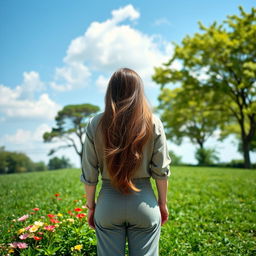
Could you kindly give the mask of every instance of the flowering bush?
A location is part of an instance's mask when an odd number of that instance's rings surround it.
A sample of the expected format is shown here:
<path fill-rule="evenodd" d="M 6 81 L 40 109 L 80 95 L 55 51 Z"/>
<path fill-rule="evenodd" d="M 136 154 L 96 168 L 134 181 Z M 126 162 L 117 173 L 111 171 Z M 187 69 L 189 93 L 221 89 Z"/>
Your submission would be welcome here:
<path fill-rule="evenodd" d="M 81 255 L 96 255 L 96 242 L 94 230 L 90 229 L 87 223 L 87 210 L 85 206 L 81 206 L 81 208 L 76 207 L 71 210 L 70 209 L 66 211 L 54 213 L 42 214 L 42 210 L 39 208 L 33 208 L 31 212 L 19 217 L 13 219 L 9 231 L 10 236 L 6 237 L 6 242 L 0 245 L 0 255 L 14 255 L 12 256 L 21 255 L 23 256 L 28 255 L 59 255 L 63 256 L 74 255 L 76 256 Z M 59 194 L 55 194 L 56 200 L 61 200 Z M 75 200 L 75 203 L 81 203 L 81 200 Z"/>

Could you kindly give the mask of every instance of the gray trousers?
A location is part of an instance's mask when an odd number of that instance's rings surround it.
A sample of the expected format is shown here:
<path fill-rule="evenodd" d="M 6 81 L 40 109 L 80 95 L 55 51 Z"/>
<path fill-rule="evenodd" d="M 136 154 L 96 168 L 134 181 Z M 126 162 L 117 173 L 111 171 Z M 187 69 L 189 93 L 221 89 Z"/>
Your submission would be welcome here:
<path fill-rule="evenodd" d="M 154 192 L 153 192 L 149 178 L 142 179 L 135 179 L 134 182 L 141 191 L 128 195 L 122 194 L 113 188 L 109 180 L 103 180 L 95 211 L 94 220 L 96 228 L 97 246 L 97 256 L 124 256 L 125 252 L 126 238 L 128 241 L 129 256 L 159 256 L 158 248 L 161 226 L 161 217 L 157 201 Z"/>

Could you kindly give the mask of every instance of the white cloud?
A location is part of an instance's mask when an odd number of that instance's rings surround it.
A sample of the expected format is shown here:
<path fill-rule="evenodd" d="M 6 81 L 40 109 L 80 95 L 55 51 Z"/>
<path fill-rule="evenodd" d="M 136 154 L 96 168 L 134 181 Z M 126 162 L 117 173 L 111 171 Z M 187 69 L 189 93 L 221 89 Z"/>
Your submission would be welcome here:
<path fill-rule="evenodd" d="M 16 89 L 20 99 L 33 99 L 36 92 L 40 92 L 44 90 L 45 88 L 45 84 L 41 81 L 39 73 L 34 71 L 30 71 L 32 72 L 24 72 L 23 75 L 23 83 L 20 85 L 16 87 Z"/>
<path fill-rule="evenodd" d="M 167 26 L 171 25 L 171 23 L 167 18 L 163 17 L 161 18 L 160 18 L 156 20 L 155 19 L 154 25 L 156 26 L 165 25 L 169 25 Z"/>
<path fill-rule="evenodd" d="M 107 77 L 117 69 L 123 67 L 128 67 L 137 71 L 142 78 L 151 82 L 144 83 L 148 85 L 152 82 L 150 78 L 153 73 L 153 67 L 160 65 L 168 59 L 173 49 L 170 43 L 156 41 L 157 36 L 144 34 L 140 31 L 135 29 L 127 22 L 135 20 L 139 18 L 140 14 L 132 5 L 128 5 L 117 10 L 112 10 L 112 17 L 102 22 L 95 21 L 91 23 L 83 35 L 72 40 L 67 50 L 67 53 L 63 60 L 66 65 L 62 68 L 57 68 L 55 78 L 51 84 L 54 89 L 63 90 L 70 90 L 76 86 L 76 81 L 80 81 L 77 83 L 85 86 L 88 82 L 89 75 L 83 75 L 97 72 Z M 120 24 L 126 20 L 126 24 Z"/>
<path fill-rule="evenodd" d="M 68 91 L 74 89 L 72 88 L 77 88 L 82 87 L 86 84 L 91 74 L 90 74 L 89 70 L 86 66 L 81 63 L 77 62 L 73 62 L 68 65 L 61 68 L 56 68 L 55 73 L 54 81 L 49 83 L 53 89 L 60 91 Z"/>
<path fill-rule="evenodd" d="M 39 142 L 43 142 L 43 138 L 42 137 L 45 132 L 50 131 L 51 131 L 51 128 L 46 124 L 41 124 L 33 131 L 22 129 L 17 129 L 15 133 L 13 134 L 6 134 L 3 139 L 6 143 L 19 144 L 25 144 L 24 146 L 30 143 Z"/>
<path fill-rule="evenodd" d="M 100 75 L 96 81 L 96 85 L 97 85 L 100 91 L 105 93 L 106 90 L 108 85 L 109 79 L 101 75 Z"/>
<path fill-rule="evenodd" d="M 12 134 L 7 134 L 0 137 L 0 145 L 5 146 L 6 150 L 14 151 L 18 152 L 22 152 L 29 156 L 33 161 L 41 161 L 43 160 L 46 164 L 49 160 L 49 158 L 56 156 L 60 157 L 64 155 L 70 159 L 73 164 L 74 162 L 77 167 L 80 167 L 80 162 L 79 158 L 75 152 L 73 148 L 69 148 L 62 150 L 57 151 L 54 155 L 47 156 L 51 149 L 56 148 L 64 144 L 60 141 L 52 143 L 47 143 L 43 142 L 43 134 L 46 132 L 51 131 L 51 127 L 46 123 L 42 123 L 33 130 L 29 129 L 18 129 Z M 73 139 L 78 140 L 73 135 Z"/>
<path fill-rule="evenodd" d="M 122 8 L 117 9 L 119 10 L 114 10 L 111 12 L 112 16 L 112 20 L 114 23 L 118 23 L 126 19 L 134 20 L 139 18 L 140 17 L 140 13 L 130 4 Z"/>
<path fill-rule="evenodd" d="M 48 94 L 44 93 L 40 95 L 38 99 L 34 99 L 34 93 L 38 90 L 42 90 L 42 84 L 38 78 L 40 77 L 35 73 L 31 72 L 29 73 L 25 73 L 25 78 L 21 86 L 17 86 L 16 88 L 12 89 L 3 85 L 0 85 L 0 111 L 3 115 L 2 119 L 6 121 L 6 118 L 11 118 L 36 119 L 49 119 L 53 119 L 60 108 L 60 106 L 49 98 Z M 32 82 L 35 81 L 35 84 Z"/>

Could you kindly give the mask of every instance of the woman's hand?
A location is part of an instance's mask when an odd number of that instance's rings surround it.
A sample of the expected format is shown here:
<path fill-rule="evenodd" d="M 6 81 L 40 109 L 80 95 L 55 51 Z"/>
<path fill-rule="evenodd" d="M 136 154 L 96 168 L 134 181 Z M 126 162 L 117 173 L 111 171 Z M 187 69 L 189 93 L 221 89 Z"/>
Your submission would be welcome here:
<path fill-rule="evenodd" d="M 169 216 L 169 212 L 168 209 L 166 202 L 165 204 L 161 204 L 160 202 L 159 207 L 161 215 L 161 225 L 164 225 L 167 221 Z"/>
<path fill-rule="evenodd" d="M 95 209 L 89 209 L 88 212 L 88 222 L 89 226 L 93 229 L 95 229 L 94 216 Z"/>

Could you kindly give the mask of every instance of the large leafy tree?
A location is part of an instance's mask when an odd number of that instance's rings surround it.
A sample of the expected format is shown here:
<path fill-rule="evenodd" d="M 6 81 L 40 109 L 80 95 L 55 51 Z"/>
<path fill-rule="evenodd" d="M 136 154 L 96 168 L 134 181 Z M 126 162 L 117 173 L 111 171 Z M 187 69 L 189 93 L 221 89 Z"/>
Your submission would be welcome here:
<path fill-rule="evenodd" d="M 208 88 L 222 99 L 222 103 L 218 103 L 219 111 L 228 117 L 220 126 L 224 134 L 232 134 L 236 125 L 239 131 L 239 138 L 241 142 L 245 167 L 250 169 L 251 165 L 249 151 L 256 132 L 256 46 L 255 42 L 256 34 L 256 9 L 252 8 L 248 14 L 239 6 L 240 16 L 235 15 L 229 16 L 223 23 L 219 25 L 215 22 L 207 28 L 200 23 L 199 24 L 202 33 L 197 33 L 192 36 L 186 36 L 180 45 L 175 45 L 174 54 L 170 61 L 162 66 L 155 69 L 154 80 L 162 85 L 162 89 L 166 83 L 175 83 L 180 82 L 184 89 L 194 87 L 196 90 Z M 178 70 L 173 68 L 173 64 L 176 60 L 182 63 L 182 68 Z M 198 83 L 190 83 L 192 79 L 197 79 Z"/>
<path fill-rule="evenodd" d="M 82 162 L 82 151 L 83 147 L 82 147 L 85 134 L 85 130 L 88 120 L 91 116 L 99 111 L 99 107 L 95 105 L 89 104 L 82 104 L 78 105 L 68 105 L 58 112 L 55 118 L 56 123 L 56 127 L 52 128 L 51 132 L 47 132 L 43 134 L 43 138 L 45 142 L 51 142 L 62 141 L 64 144 L 50 151 L 50 155 L 54 153 L 60 149 L 72 147 L 80 158 L 80 162 Z"/>
<path fill-rule="evenodd" d="M 225 118 L 218 113 L 214 107 L 209 106 L 209 102 L 215 102 L 214 94 L 210 92 L 205 92 L 186 89 L 182 87 L 172 89 L 164 88 L 158 98 L 160 103 L 158 107 L 160 111 L 162 119 L 167 128 L 166 131 L 167 138 L 178 144 L 180 144 L 185 137 L 189 138 L 192 143 L 197 145 L 203 149 L 205 143 L 217 128 L 221 119 Z"/>
<path fill-rule="evenodd" d="M 206 92 L 201 90 L 195 91 L 195 89 L 191 90 L 187 87 L 186 91 L 183 87 L 173 89 L 163 88 L 158 98 L 160 103 L 158 107 L 160 113 L 163 121 L 165 123 L 167 139 L 168 138 L 179 145 L 185 137 L 189 138 L 192 143 L 198 146 L 196 154 L 198 160 L 199 164 L 205 164 L 209 163 L 208 159 L 211 154 L 213 156 L 214 151 L 205 148 L 205 143 L 210 136 L 215 132 L 224 116 L 219 114 L 219 112 L 212 106 L 214 102 L 220 100 L 210 91 Z"/>

